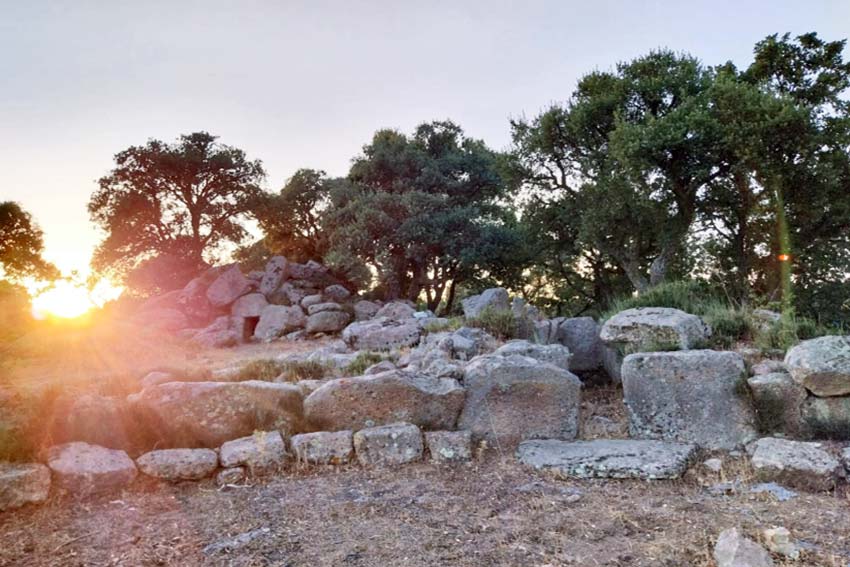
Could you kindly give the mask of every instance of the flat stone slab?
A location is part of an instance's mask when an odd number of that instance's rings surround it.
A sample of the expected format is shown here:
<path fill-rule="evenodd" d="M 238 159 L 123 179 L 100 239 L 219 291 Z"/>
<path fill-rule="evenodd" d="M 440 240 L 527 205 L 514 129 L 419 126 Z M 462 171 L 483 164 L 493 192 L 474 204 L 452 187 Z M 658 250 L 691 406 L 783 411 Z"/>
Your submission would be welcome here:
<path fill-rule="evenodd" d="M 89 495 L 88 494 L 124 488 L 134 480 L 138 472 L 134 462 L 124 451 L 106 448 L 81 442 L 74 442 L 52 447 L 48 451 L 48 465 L 53 474 L 53 480 L 56 485 L 73 493 Z"/>
<path fill-rule="evenodd" d="M 840 471 L 841 466 L 838 460 L 823 449 L 820 443 L 805 442 L 774 438 L 761 438 L 752 447 L 751 463 L 758 479 L 777 482 L 791 487 L 812 490 L 829 490 L 833 488 Z"/>
<path fill-rule="evenodd" d="M 218 456 L 216 452 L 210 449 L 166 449 L 152 451 L 144 454 L 136 459 L 137 466 L 146 475 L 161 479 L 174 481 L 181 480 L 199 480 L 211 475 L 218 468 Z"/>
<path fill-rule="evenodd" d="M 685 472 L 697 449 L 696 445 L 649 440 L 600 439 L 590 441 L 532 440 L 521 443 L 517 451 L 517 457 L 520 462 L 538 469 L 554 470 L 565 476 L 581 478 L 677 479 Z"/>

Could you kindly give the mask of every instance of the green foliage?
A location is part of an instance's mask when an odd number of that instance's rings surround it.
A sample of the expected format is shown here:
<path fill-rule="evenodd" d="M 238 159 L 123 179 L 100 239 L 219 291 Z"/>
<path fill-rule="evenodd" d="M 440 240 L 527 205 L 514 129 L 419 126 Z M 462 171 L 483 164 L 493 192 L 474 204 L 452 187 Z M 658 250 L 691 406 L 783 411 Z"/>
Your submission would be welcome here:
<path fill-rule="evenodd" d="M 271 359 L 255 359 L 243 365 L 235 377 L 237 381 L 255 380 L 285 382 L 294 382 L 307 379 L 322 379 L 330 373 L 329 366 L 317 361 L 282 361 Z"/>
<path fill-rule="evenodd" d="M 518 332 L 517 320 L 511 310 L 496 309 L 489 306 L 482 310 L 478 317 L 466 321 L 467 324 L 472 327 L 480 328 L 497 338 L 505 340 L 517 338 Z"/>
<path fill-rule="evenodd" d="M 96 250 L 92 264 L 98 270 L 112 272 L 124 278 L 153 258 L 166 257 L 172 259 L 147 268 L 150 274 L 142 279 L 147 289 L 138 290 L 149 293 L 164 291 L 186 277 L 184 271 L 197 271 L 216 258 L 222 246 L 241 242 L 247 234 L 243 222 L 260 192 L 258 185 L 265 175 L 261 162 L 248 160 L 243 151 L 216 142 L 216 137 L 203 131 L 181 136 L 178 143 L 170 145 L 153 139 L 143 146 L 133 146 L 115 155 L 115 169 L 99 180 L 99 188 L 91 197 L 88 207 L 91 218 L 107 235 Z"/>
<path fill-rule="evenodd" d="M 42 254 L 44 248 L 42 231 L 33 220 L 31 215 L 14 202 L 0 202 L 0 276 L 16 280 L 29 276 L 42 279 L 54 279 L 59 276 L 58 270 L 54 266 L 43 259 Z"/>
<path fill-rule="evenodd" d="M 425 333 L 433 333 L 450 331 L 454 331 L 462 327 L 465 323 L 463 317 L 454 317 L 443 320 L 427 322 L 422 329 Z"/>
<path fill-rule="evenodd" d="M 777 323 L 756 328 L 754 339 L 755 345 L 764 350 L 787 350 L 801 341 L 821 336 L 835 334 L 845 334 L 843 329 L 823 325 L 812 319 L 803 316 L 785 315 Z"/>
<path fill-rule="evenodd" d="M 366 369 L 373 365 L 385 360 L 389 360 L 388 356 L 384 354 L 373 352 L 365 351 L 363 352 L 359 352 L 355 358 L 346 366 L 343 372 L 347 376 L 359 376 L 363 375 Z"/>

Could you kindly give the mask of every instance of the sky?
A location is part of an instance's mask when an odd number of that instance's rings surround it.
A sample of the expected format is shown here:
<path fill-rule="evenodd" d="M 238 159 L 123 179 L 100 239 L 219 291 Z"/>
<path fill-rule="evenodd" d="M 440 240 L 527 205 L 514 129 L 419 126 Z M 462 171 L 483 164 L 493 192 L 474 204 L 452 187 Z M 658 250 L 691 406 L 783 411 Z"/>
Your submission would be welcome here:
<path fill-rule="evenodd" d="M 15 200 L 31 212 L 45 233 L 46 257 L 64 270 L 86 272 L 93 248 L 103 236 L 89 220 L 86 205 L 98 178 L 109 172 L 115 153 L 153 138 L 172 142 L 181 134 L 204 129 L 266 164 L 266 189 L 277 191 L 300 166 L 322 169 L 333 175 L 345 175 L 351 160 L 377 129 L 388 127 L 410 132 L 420 122 L 450 118 L 497 150 L 509 147 L 509 118 L 534 115 L 552 103 L 566 100 L 582 75 L 663 47 L 692 53 L 711 66 L 730 60 L 742 67 L 750 63 L 753 45 L 768 34 L 817 32 L 827 41 L 850 37 L 850 0 L 580 1 L 318 1 L 81 1 L 0 0 L 0 201 Z"/>

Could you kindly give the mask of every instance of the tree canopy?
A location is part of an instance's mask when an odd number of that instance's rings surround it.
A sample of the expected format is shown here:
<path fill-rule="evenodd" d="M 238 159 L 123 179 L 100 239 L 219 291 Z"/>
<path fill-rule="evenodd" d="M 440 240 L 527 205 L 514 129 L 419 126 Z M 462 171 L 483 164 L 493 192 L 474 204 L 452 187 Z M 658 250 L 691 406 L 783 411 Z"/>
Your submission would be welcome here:
<path fill-rule="evenodd" d="M 43 258 L 42 254 L 44 249 L 43 235 L 42 231 L 34 221 L 29 213 L 22 209 L 20 205 L 14 202 L 0 202 L 0 275 L 8 279 L 17 281 L 25 277 L 32 277 L 38 279 L 54 279 L 59 276 L 58 270 Z"/>

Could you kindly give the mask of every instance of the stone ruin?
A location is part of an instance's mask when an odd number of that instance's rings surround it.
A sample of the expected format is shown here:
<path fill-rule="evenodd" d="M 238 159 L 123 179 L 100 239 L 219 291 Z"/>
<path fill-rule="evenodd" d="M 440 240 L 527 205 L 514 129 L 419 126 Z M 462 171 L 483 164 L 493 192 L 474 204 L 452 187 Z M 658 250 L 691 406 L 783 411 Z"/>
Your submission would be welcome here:
<path fill-rule="evenodd" d="M 61 426 L 66 438 L 48 451 L 45 464 L 0 464 L 0 510 L 43 500 L 52 486 L 79 495 L 128 486 L 139 473 L 165 481 L 196 480 L 214 476 L 219 484 L 237 483 L 248 475 L 267 474 L 289 466 L 396 466 L 424 459 L 443 464 L 469 461 L 484 448 L 497 449 L 531 467 L 575 478 L 671 479 L 681 477 L 701 454 L 746 450 L 757 478 L 809 490 L 829 490 L 841 481 L 850 465 L 850 447 L 839 455 L 818 439 L 850 439 L 850 337 L 824 337 L 799 343 L 781 360 L 759 357 L 750 351 L 718 351 L 699 348 L 712 331 L 699 317 L 669 308 L 629 309 L 601 324 L 590 317 L 545 319 L 531 307 L 496 288 L 462 302 L 469 321 L 486 309 L 510 310 L 529 337 L 502 343 L 479 327 L 456 327 L 405 302 L 375 303 L 357 299 L 316 264 L 297 265 L 275 257 L 265 271 L 243 276 L 235 266 L 212 270 L 180 290 L 147 303 L 138 317 L 206 345 L 221 346 L 242 342 L 338 333 L 341 339 L 309 353 L 283 355 L 285 361 L 317 361 L 340 370 L 364 352 L 381 352 L 384 359 L 357 376 L 288 382 L 250 380 L 237 382 L 225 371 L 204 382 L 183 382 L 165 373 L 152 373 L 141 381 L 142 390 L 120 401 L 88 396 L 76 401 Z M 628 437 L 579 441 L 582 392 L 590 378 L 606 371 L 612 380 L 621 383 L 628 424 Z"/>

